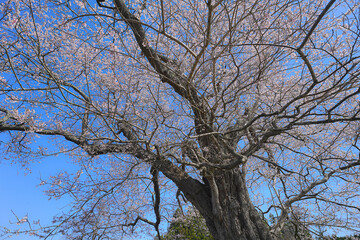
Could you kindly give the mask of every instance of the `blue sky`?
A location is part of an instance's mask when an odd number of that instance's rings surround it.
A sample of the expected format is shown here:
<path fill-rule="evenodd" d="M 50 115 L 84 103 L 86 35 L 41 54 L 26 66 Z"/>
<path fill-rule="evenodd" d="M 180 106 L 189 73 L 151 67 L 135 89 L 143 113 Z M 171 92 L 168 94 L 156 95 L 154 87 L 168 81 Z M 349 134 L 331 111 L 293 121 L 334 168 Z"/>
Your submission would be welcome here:
<path fill-rule="evenodd" d="M 29 167 L 31 172 L 27 171 L 18 164 L 15 163 L 11 164 L 11 160 L 6 160 L 3 153 L 0 151 L 0 227 L 6 227 L 12 229 L 18 229 L 20 226 L 9 222 L 16 223 L 17 221 L 12 211 L 20 218 L 27 215 L 30 222 L 36 221 L 40 219 L 42 226 L 51 225 L 52 217 L 62 212 L 68 212 L 66 207 L 69 207 L 72 199 L 64 195 L 60 200 L 49 199 L 44 192 L 47 188 L 44 186 L 39 186 L 41 179 L 46 179 L 50 176 L 55 175 L 61 171 L 73 172 L 77 170 L 78 166 L 72 162 L 72 160 L 64 154 L 60 154 L 57 156 L 52 156 L 44 158 L 34 163 L 30 163 Z M 31 144 L 36 146 L 41 145 L 48 148 L 50 152 L 55 149 L 51 141 L 51 137 L 42 136 L 37 139 L 36 144 Z M 9 238 L 4 238 L 0 236 L 0 240 L 10 239 L 11 240 L 34 240 L 39 238 L 28 236 L 23 234 Z M 137 239 L 149 240 L 154 238 L 144 235 Z M 0 143 L 7 138 L 6 134 L 0 134 Z M 49 239 L 54 240 L 66 239 L 60 235 Z M 164 220 L 163 224 L 167 225 Z"/>
<path fill-rule="evenodd" d="M 23 218 L 26 214 L 31 221 L 41 219 L 41 223 L 44 225 L 51 223 L 52 217 L 63 210 L 69 202 L 65 199 L 55 200 L 47 200 L 50 198 L 44 194 L 45 187 L 39 186 L 40 178 L 44 179 L 51 175 L 55 174 L 60 170 L 65 169 L 70 170 L 75 167 L 69 163 L 70 161 L 62 156 L 56 157 L 49 157 L 43 160 L 39 163 L 34 163 L 30 165 L 32 173 L 28 173 L 26 170 L 22 169 L 20 165 L 16 164 L 11 165 L 8 160 L 4 160 L 0 153 L 0 226 L 15 228 L 19 226 L 9 223 L 9 221 L 16 222 L 16 219 L 12 212 L 13 211 L 19 218 Z M 13 240 L 28 240 L 39 239 L 22 235 L 10 238 Z M 5 239 L 0 237 L 0 240 Z"/>

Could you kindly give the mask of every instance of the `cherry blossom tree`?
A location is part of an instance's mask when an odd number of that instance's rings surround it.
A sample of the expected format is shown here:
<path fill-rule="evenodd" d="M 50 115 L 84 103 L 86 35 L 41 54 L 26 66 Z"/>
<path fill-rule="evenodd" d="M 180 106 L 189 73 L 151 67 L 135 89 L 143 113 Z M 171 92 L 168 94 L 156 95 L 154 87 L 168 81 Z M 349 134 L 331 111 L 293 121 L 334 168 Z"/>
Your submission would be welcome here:
<path fill-rule="evenodd" d="M 62 234 L 71 239 L 115 239 L 149 233 L 160 236 L 161 224 L 171 217 L 176 206 L 190 204 L 198 210 L 215 239 L 283 239 L 282 230 L 290 220 L 315 235 L 319 227 L 334 232 L 344 230 L 359 234 L 360 186 L 359 132 L 360 108 L 359 103 L 360 83 L 359 54 L 360 21 L 359 0 L 307 0 L 303 1 L 277 0 L 224 1 L 220 0 L 156 0 L 97 0 L 5 0 L 0 3 L 0 100 L 0 127 L 3 151 L 15 161 L 25 165 L 34 158 L 50 154 L 46 147 L 34 145 L 39 135 L 51 136 L 60 153 L 68 153 L 80 169 L 75 173 L 63 172 L 41 183 L 49 186 L 46 194 L 57 199 L 65 195 L 73 197 L 72 209 L 55 217 L 53 227 L 32 226 L 27 232 L 43 237 Z M 270 225 L 269 215 L 274 216 Z"/>

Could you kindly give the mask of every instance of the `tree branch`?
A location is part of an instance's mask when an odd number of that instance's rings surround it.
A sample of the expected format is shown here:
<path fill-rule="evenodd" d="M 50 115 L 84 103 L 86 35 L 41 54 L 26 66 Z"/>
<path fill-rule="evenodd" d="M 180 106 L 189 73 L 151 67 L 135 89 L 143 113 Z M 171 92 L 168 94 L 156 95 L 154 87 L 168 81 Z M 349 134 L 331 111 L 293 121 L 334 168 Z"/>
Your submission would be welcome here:
<path fill-rule="evenodd" d="M 298 48 L 297 50 L 299 51 L 303 48 L 314 31 L 321 20 L 330 8 L 335 2 L 337 0 L 331 0 L 326 6 L 319 16 L 318 17 L 314 23 L 312 27 L 301 44 Z"/>
<path fill-rule="evenodd" d="M 159 227 L 159 225 L 161 220 L 160 211 L 160 191 L 158 179 L 158 174 L 159 174 L 158 170 L 152 167 L 149 172 L 153 175 L 152 180 L 154 188 L 155 198 L 154 206 L 154 210 L 156 218 L 156 223 L 155 221 L 154 227 L 159 237 L 160 236 Z"/>

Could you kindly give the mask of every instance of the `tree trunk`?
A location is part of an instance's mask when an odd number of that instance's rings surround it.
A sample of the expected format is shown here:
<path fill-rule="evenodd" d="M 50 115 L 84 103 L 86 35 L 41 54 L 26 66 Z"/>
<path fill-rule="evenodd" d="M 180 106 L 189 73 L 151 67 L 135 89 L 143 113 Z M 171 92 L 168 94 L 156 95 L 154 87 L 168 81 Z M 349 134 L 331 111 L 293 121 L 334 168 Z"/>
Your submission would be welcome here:
<path fill-rule="evenodd" d="M 206 220 L 208 228 L 216 240 L 262 240 L 277 239 L 271 235 L 268 226 L 256 210 L 251 201 L 245 184 L 244 174 L 238 168 L 230 171 L 224 171 L 216 173 L 213 179 L 215 180 L 218 192 L 218 197 L 220 206 L 218 208 L 214 202 L 214 192 L 211 188 L 213 187 L 210 181 L 205 180 L 205 184 L 208 188 L 209 201 L 213 202 L 211 209 L 211 212 L 202 206 L 207 206 L 210 204 L 200 203 L 194 204 Z"/>

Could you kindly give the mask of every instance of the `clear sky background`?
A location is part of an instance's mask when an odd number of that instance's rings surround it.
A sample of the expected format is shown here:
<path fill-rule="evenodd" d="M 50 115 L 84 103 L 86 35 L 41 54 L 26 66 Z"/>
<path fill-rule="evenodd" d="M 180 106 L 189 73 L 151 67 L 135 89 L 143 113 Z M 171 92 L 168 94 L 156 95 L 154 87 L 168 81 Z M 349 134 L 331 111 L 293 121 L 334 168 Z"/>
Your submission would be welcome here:
<path fill-rule="evenodd" d="M 69 199 L 49 200 L 49 198 L 43 191 L 47 188 L 39 185 L 42 179 L 44 179 L 59 172 L 61 170 L 69 170 L 74 169 L 74 166 L 70 164 L 70 160 L 62 156 L 45 158 L 39 163 L 34 163 L 30 165 L 31 173 L 23 169 L 20 165 L 16 164 L 11 165 L 10 161 L 4 159 L 0 152 L 0 226 L 15 229 L 20 226 L 18 226 L 9 222 L 17 223 L 16 218 L 13 214 L 12 210 L 20 219 L 27 214 L 30 221 L 35 221 L 40 219 L 43 226 L 51 223 L 52 217 L 61 212 L 64 208 L 69 203 Z M 13 237 L 10 240 L 32 240 L 37 238 L 22 235 Z M 0 140 L 4 135 L 5 134 L 0 134 Z M 7 239 L 0 236 L 0 240 Z M 61 239 L 59 238 L 51 238 L 54 239 Z"/>
<path fill-rule="evenodd" d="M 47 188 L 46 186 L 40 186 L 41 180 L 57 174 L 62 171 L 72 172 L 77 171 L 78 166 L 73 164 L 69 157 L 63 154 L 56 156 L 47 157 L 29 165 L 31 172 L 27 171 L 18 164 L 11 164 L 11 160 L 4 159 L 4 154 L 0 151 L 0 227 L 6 227 L 12 229 L 17 229 L 22 226 L 15 225 L 17 221 L 12 211 L 20 218 L 22 218 L 27 215 L 30 222 L 40 220 L 43 226 L 51 225 L 52 217 L 62 212 L 68 212 L 66 208 L 70 203 L 72 199 L 64 195 L 60 200 L 50 199 L 44 192 Z M 42 136 L 37 139 L 37 145 L 48 147 L 50 151 L 53 150 L 51 137 Z M 5 238 L 0 236 L 0 240 L 39 240 L 39 238 L 21 234 L 22 235 Z M 137 237 L 137 240 L 148 240 L 153 238 L 146 235 Z M 66 240 L 60 235 L 47 239 L 52 240 Z M 0 134 L 0 141 L 6 141 L 6 134 Z"/>

